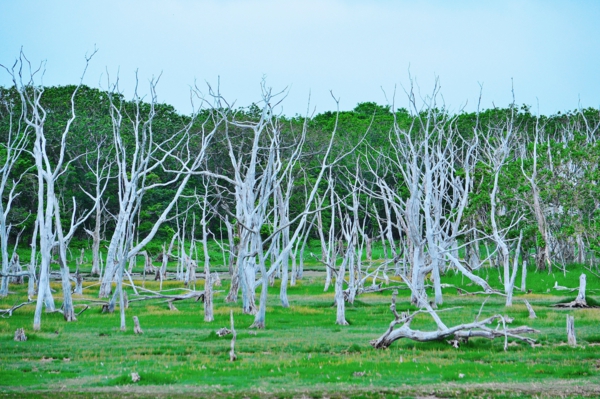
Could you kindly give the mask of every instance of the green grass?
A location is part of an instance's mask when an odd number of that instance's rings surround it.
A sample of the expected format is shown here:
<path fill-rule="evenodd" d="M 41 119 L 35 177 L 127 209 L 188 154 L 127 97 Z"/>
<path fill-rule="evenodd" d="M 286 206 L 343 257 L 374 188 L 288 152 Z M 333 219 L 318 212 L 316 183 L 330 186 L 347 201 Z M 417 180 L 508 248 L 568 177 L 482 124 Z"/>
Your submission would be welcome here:
<path fill-rule="evenodd" d="M 570 396 L 597 396 L 600 389 L 600 336 L 600 309 L 563 310 L 550 307 L 554 303 L 575 297 L 576 293 L 552 291 L 554 280 L 565 286 L 576 287 L 582 269 L 572 268 L 565 279 L 562 274 L 529 273 L 530 294 L 517 293 L 512 308 L 505 308 L 502 297 L 490 297 L 482 312 L 482 317 L 500 313 L 514 317 L 513 326 L 528 325 L 541 331 L 535 336 L 543 346 L 532 348 L 519 342 L 503 351 L 503 340 L 473 339 L 456 350 L 443 342 L 419 343 L 407 340 L 396 341 L 388 350 L 375 350 L 368 344 L 387 329 L 392 318 L 389 308 L 391 291 L 361 295 L 353 305 L 348 305 L 346 316 L 350 326 L 334 325 L 333 288 L 323 293 L 323 280 L 319 274 L 311 273 L 288 290 L 291 308 L 281 308 L 278 299 L 278 284 L 270 288 L 266 330 L 249 330 L 254 316 L 241 314 L 240 304 L 225 304 L 228 280 L 215 295 L 215 322 L 204 323 L 202 303 L 190 301 L 176 302 L 177 311 L 170 311 L 162 300 L 134 302 L 127 311 L 127 332 L 119 332 L 119 314 L 102 314 L 98 305 L 81 314 L 77 322 L 65 323 L 59 313 L 42 315 L 42 331 L 32 332 L 33 305 L 18 309 L 11 318 L 0 318 L 0 397 L 108 397 L 118 392 L 124 397 L 188 397 L 192 396 L 235 397 L 321 397 L 385 397 L 437 395 L 447 397 L 476 397 L 555 396 L 557 392 L 570 392 Z M 439 314 L 448 326 L 475 320 L 485 296 L 457 295 L 454 288 L 444 290 L 444 308 L 457 308 Z M 234 309 L 237 334 L 236 351 L 239 361 L 229 362 L 230 337 L 218 338 L 214 331 L 229 325 L 229 309 Z M 12 294 L 0 301 L 2 309 L 26 300 L 26 286 L 11 285 Z M 566 347 L 566 314 L 574 314 L 578 347 Z M 442 281 L 474 291 L 480 290 L 462 281 L 462 276 L 449 272 Z M 436 328 L 429 317 L 420 314 L 411 325 L 415 330 Z M 94 286 L 75 298 L 76 303 L 88 303 L 96 298 L 98 286 Z M 397 310 L 415 309 L 409 303 L 409 291 L 400 290 Z M 600 287 L 598 279 L 588 274 L 588 295 L 591 299 Z M 25 342 L 13 342 L 14 330 L 23 326 L 29 339 Z M 522 298 L 527 298 L 537 311 L 538 319 L 530 320 Z M 497 270 L 480 271 L 494 286 L 499 287 Z M 144 335 L 134 335 L 132 318 L 139 316 Z M 181 282 L 166 281 L 163 288 L 183 287 Z M 131 372 L 139 373 L 141 380 L 134 384 L 131 380 Z M 157 282 L 145 281 L 146 288 L 157 289 Z M 54 297 L 60 307 L 60 296 L 58 292 Z M 60 291 L 58 282 L 51 286 Z"/>

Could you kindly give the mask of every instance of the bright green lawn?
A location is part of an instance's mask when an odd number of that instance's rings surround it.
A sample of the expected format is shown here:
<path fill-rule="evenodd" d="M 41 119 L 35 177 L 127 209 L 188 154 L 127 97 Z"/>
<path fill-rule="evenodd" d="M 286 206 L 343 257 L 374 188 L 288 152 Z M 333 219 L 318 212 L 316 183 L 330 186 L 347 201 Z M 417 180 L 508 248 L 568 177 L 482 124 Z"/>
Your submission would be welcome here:
<path fill-rule="evenodd" d="M 481 396 L 556 396 L 560 394 L 595 396 L 600 394 L 600 338 L 600 309 L 560 310 L 548 306 L 576 295 L 548 289 L 557 281 L 563 286 L 576 287 L 581 268 L 564 275 L 529 272 L 531 294 L 517 294 L 512 308 L 504 308 L 502 297 L 490 297 L 483 310 L 481 318 L 497 313 L 514 317 L 513 326 L 528 325 L 541 331 L 535 336 L 543 346 L 533 348 L 517 342 L 504 352 L 502 340 L 474 339 L 457 350 L 444 343 L 417 343 L 406 340 L 398 341 L 386 350 L 374 350 L 368 342 L 385 332 L 392 318 L 389 308 L 391 291 L 359 296 L 355 304 L 347 307 L 348 327 L 334 325 L 333 288 L 324 294 L 321 273 L 309 272 L 297 286 L 289 288 L 291 308 L 279 307 L 278 286 L 270 288 L 266 330 L 249 330 L 253 317 L 241 314 L 240 307 L 224 303 L 228 280 L 215 296 L 215 322 L 203 322 L 203 303 L 190 301 L 176 303 L 177 311 L 169 311 L 165 303 L 159 300 L 132 303 L 127 312 L 128 331 L 119 333 L 119 314 L 101 314 L 99 305 L 81 314 L 77 322 L 65 323 L 60 314 L 43 314 L 41 332 L 32 332 L 33 304 L 19 309 L 11 317 L 0 319 L 0 397 L 68 397 L 109 397 L 118 393 L 123 397 L 161 397 L 220 396 L 253 397 L 346 396 L 385 397 L 438 395 L 446 397 Z M 459 307 L 439 314 L 448 326 L 474 320 L 486 296 L 458 296 L 454 288 L 445 289 L 444 308 Z M 228 356 L 230 337 L 219 338 L 213 331 L 229 325 L 229 309 L 234 309 L 237 334 L 236 352 L 239 360 L 231 363 Z M 26 286 L 11 286 L 12 295 L 0 301 L 0 308 L 4 309 L 26 300 Z M 574 349 L 566 345 L 566 314 L 574 314 L 578 345 Z M 411 324 L 414 329 L 432 329 L 435 325 L 423 314 Z M 397 310 L 411 309 L 407 290 L 400 290 Z M 598 279 L 588 273 L 588 296 L 593 298 L 600 286 Z M 85 297 L 75 297 L 78 304 L 97 299 L 97 285 L 85 291 Z M 521 298 L 527 298 L 537 311 L 538 319 L 530 320 Z M 13 335 L 17 327 L 24 327 L 29 340 L 25 342 L 13 342 Z M 133 335 L 133 315 L 139 316 L 144 335 Z M 444 283 L 464 286 L 461 277 L 451 274 L 444 277 Z M 489 270 L 481 273 L 498 286 L 497 271 Z M 168 281 L 164 288 L 182 287 L 181 282 Z M 133 385 L 130 374 L 138 372 L 142 380 Z M 157 289 L 157 283 L 145 281 L 146 288 Z M 60 307 L 59 292 L 55 299 Z M 473 292 L 477 287 L 465 286 Z"/>

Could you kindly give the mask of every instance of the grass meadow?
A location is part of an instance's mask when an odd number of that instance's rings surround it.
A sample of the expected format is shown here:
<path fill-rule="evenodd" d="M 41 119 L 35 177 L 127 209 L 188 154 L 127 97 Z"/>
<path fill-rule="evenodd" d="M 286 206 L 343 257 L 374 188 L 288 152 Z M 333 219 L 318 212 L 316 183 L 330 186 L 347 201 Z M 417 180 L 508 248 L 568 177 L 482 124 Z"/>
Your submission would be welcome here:
<path fill-rule="evenodd" d="M 517 292 L 513 306 L 507 309 L 501 296 L 492 296 L 481 306 L 488 295 L 459 295 L 455 288 L 444 288 L 444 302 L 440 316 L 448 326 L 474 321 L 481 309 L 481 318 L 499 313 L 514 318 L 512 326 L 528 325 L 540 331 L 533 335 L 540 345 L 535 347 L 511 341 L 507 352 L 503 350 L 504 340 L 473 339 L 456 349 L 444 342 L 419 343 L 408 340 L 397 341 L 387 350 L 375 350 L 368 344 L 388 328 L 392 315 L 389 309 L 392 290 L 360 295 L 354 304 L 347 304 L 346 316 L 350 326 L 336 326 L 332 287 L 323 292 L 323 272 L 318 265 L 309 263 L 303 279 L 288 289 L 290 308 L 280 307 L 278 281 L 269 290 L 266 330 L 249 329 L 254 316 L 242 314 L 240 304 L 225 303 L 229 280 L 224 278 L 214 297 L 215 322 L 203 322 L 203 303 L 191 300 L 175 302 L 176 310 L 169 310 L 164 300 L 133 301 L 127 311 L 127 332 L 119 332 L 119 313 L 103 314 L 97 298 L 97 278 L 85 280 L 83 295 L 73 295 L 79 310 L 85 303 L 92 306 L 74 321 L 66 324 L 59 313 L 43 314 L 41 331 L 32 331 L 34 304 L 21 307 L 10 317 L 0 318 L 0 398 L 75 397 L 173 398 L 218 397 L 505 397 L 600 397 L 600 309 L 556 309 L 551 304 L 575 298 L 576 292 L 556 291 L 553 284 L 576 288 L 581 271 L 588 274 L 588 297 L 592 303 L 600 288 L 600 280 L 580 266 L 570 266 L 567 273 L 537 273 L 531 268 L 528 275 L 528 293 Z M 237 361 L 229 362 L 230 336 L 218 337 L 215 330 L 229 326 L 230 308 L 234 313 L 237 336 L 236 347 Z M 26 285 L 10 285 L 11 295 L 0 300 L 0 310 L 27 301 Z M 577 347 L 566 346 L 566 315 L 575 315 Z M 479 290 L 451 271 L 443 279 L 444 283 L 475 291 Z M 428 315 L 418 315 L 411 328 L 424 330 L 436 328 Z M 408 291 L 400 289 L 397 306 L 399 311 L 416 310 L 410 304 Z M 497 269 L 487 268 L 479 272 L 500 289 Z M 158 291 L 158 283 L 149 280 L 141 281 L 138 274 L 135 285 Z M 24 327 L 28 340 L 20 343 L 13 340 L 15 330 Z M 537 319 L 530 319 L 522 299 L 527 299 L 537 312 Z M 132 316 L 138 316 L 144 335 L 134 335 Z M 162 289 L 182 289 L 183 282 L 168 280 Z M 60 308 L 60 282 L 54 280 L 55 300 Z M 131 373 L 139 373 L 140 381 L 133 383 Z M 128 289 L 129 299 L 137 297 Z M 198 281 L 197 289 L 202 289 L 203 281 Z"/>

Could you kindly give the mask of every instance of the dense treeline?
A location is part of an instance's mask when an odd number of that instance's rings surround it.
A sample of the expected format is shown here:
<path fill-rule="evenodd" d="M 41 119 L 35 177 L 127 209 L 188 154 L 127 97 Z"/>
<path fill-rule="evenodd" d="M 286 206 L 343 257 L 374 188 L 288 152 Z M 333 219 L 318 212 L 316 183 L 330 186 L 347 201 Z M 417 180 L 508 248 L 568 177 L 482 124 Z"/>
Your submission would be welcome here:
<path fill-rule="evenodd" d="M 597 142 L 599 117 L 598 109 L 587 109 L 536 117 L 526 105 L 519 108 L 513 106 L 503 109 L 491 109 L 476 113 L 461 113 L 457 115 L 445 115 L 446 123 L 467 139 L 475 130 L 486 136 L 494 129 L 500 129 L 507 119 L 513 117 L 514 129 L 518 130 L 519 145 L 514 148 L 501 175 L 499 200 L 503 205 L 502 215 L 522 214 L 527 222 L 525 248 L 535 248 L 539 241 L 528 195 L 530 189 L 521 171 L 531 169 L 536 127 L 540 132 L 537 147 L 540 192 L 556 246 L 566 247 L 560 252 L 565 262 L 573 261 L 576 253 L 591 250 L 599 251 L 598 161 L 599 151 Z M 73 161 L 59 182 L 61 200 L 67 216 L 72 206 L 70 199 L 75 198 L 80 209 L 88 209 L 94 205 L 82 190 L 93 191 L 92 180 L 85 162 L 93 159 L 97 147 L 101 149 L 100 156 L 110 156 L 112 125 L 107 92 L 83 86 L 75 98 L 76 118 L 69 131 L 66 147 L 69 159 Z M 389 152 L 390 134 L 395 124 L 404 129 L 415 123 L 415 116 L 403 107 L 391 113 L 390 107 L 371 103 L 360 103 L 351 111 L 321 113 L 309 119 L 306 152 L 299 170 L 317 161 L 331 131 L 337 128 L 335 148 L 340 152 L 361 142 L 356 154 L 377 151 Z M 7 219 L 13 226 L 11 241 L 19 234 L 23 243 L 32 237 L 37 195 L 34 182 L 28 175 L 34 173 L 32 159 L 24 154 L 13 170 L 13 176 L 23 176 L 18 189 L 19 195 L 15 200 Z M 70 116 L 70 98 L 76 86 L 45 87 L 41 102 L 48 115 L 45 125 L 45 131 L 50 150 L 59 148 L 63 124 Z M 490 167 L 479 163 L 467 215 L 485 230 L 490 186 Z M 156 104 L 153 125 L 154 140 L 159 141 L 174 134 L 191 120 L 188 116 L 180 115 L 168 104 Z M 138 216 L 140 233 L 149 229 L 158 212 L 171 197 L 175 187 L 166 186 L 154 192 L 147 198 Z M 0 134 L 6 143 L 10 119 L 17 123 L 20 98 L 14 88 L 0 88 Z M 206 164 L 208 169 L 227 175 L 227 149 L 220 130 L 209 148 Z M 283 137 L 292 145 L 304 122 L 301 117 L 290 118 L 282 117 Z M 111 180 L 103 203 L 107 216 L 116 214 L 118 204 L 115 200 L 116 182 Z M 253 105 L 247 108 L 235 110 L 235 119 L 256 122 L 260 117 L 260 107 Z M 248 146 L 248 129 L 229 133 L 239 147 Z M 157 239 L 167 240 L 175 229 L 175 220 L 164 224 Z M 78 231 L 72 244 L 76 247 L 87 244 L 88 237 L 83 228 Z M 202 189 L 199 177 L 186 189 L 189 194 Z M 348 158 L 340 170 L 356 167 L 355 160 Z M 310 168 L 309 173 L 296 182 L 300 201 L 303 178 L 310 179 Z M 131 113 L 135 104 L 121 97 L 124 107 Z M 166 178 L 158 170 L 151 178 L 160 181 Z M 213 219 L 210 231 L 220 230 L 218 220 Z M 107 217 L 104 232 L 113 228 L 111 219 Z M 83 226 L 90 229 L 94 222 L 92 217 Z M 338 188 L 342 192 L 347 185 L 340 180 Z M 124 141 L 130 132 L 123 128 Z M 197 121 L 203 121 L 207 115 L 201 115 Z M 5 148 L 1 148 L 0 157 L 4 157 Z M 339 172 L 339 180 L 348 175 Z M 445 110 L 435 110 L 443 115 Z"/>
<path fill-rule="evenodd" d="M 59 263 L 63 287 L 65 320 L 75 320 L 72 301 L 68 249 L 93 247 L 92 274 L 101 275 L 100 297 L 110 298 L 106 308 L 112 313 L 120 300 L 122 330 L 125 324 L 123 283 L 138 255 L 146 258 L 146 271 L 165 279 L 168 258 L 178 258 L 176 278 L 193 285 L 200 260 L 204 261 L 206 321 L 212 320 L 212 290 L 208 241 L 218 243 L 229 268 L 231 284 L 227 300 L 235 302 L 241 290 L 243 311 L 256 315 L 254 327 L 265 327 L 267 285 L 279 277 L 281 306 L 288 307 L 287 287 L 302 277 L 303 252 L 311 239 L 321 244 L 320 260 L 326 269 L 325 289 L 334 284 L 338 324 L 345 324 L 344 305 L 366 290 L 365 283 L 395 273 L 409 286 L 414 304 L 427 308 L 426 280 L 433 282 L 436 304 L 443 303 L 441 278 L 452 268 L 487 292 L 500 294 L 477 272 L 490 264 L 503 270 L 502 286 L 509 307 L 519 264 L 535 263 L 537 270 L 565 269 L 572 262 L 584 263 L 600 251 L 599 144 L 600 112 L 591 108 L 548 116 L 535 116 L 527 106 L 453 114 L 436 105 L 437 89 L 419 104 L 410 91 L 406 108 L 394 109 L 374 103 L 360 103 L 353 111 L 323 113 L 310 118 L 277 116 L 271 107 L 278 97 L 263 85 L 263 103 L 231 110 L 218 92 L 200 96 L 201 109 L 189 116 L 180 115 L 169 105 L 158 103 L 153 81 L 149 98 L 125 99 L 116 86 L 107 92 L 83 86 L 43 87 L 16 82 L 13 88 L 0 88 L 0 123 L 2 172 L 0 230 L 2 241 L 2 296 L 8 293 L 8 278 L 29 276 L 30 295 L 38 294 L 34 328 L 39 328 L 42 307 L 55 309 L 49 283 L 51 259 Z M 8 249 L 9 244 L 32 247 L 27 273 Z M 375 240 L 383 247 L 383 258 L 374 263 L 371 253 Z M 156 271 L 150 259 L 160 254 L 163 265 Z M 261 285 L 261 296 L 257 306 L 254 292 Z M 379 347 L 391 344 L 387 337 Z"/>

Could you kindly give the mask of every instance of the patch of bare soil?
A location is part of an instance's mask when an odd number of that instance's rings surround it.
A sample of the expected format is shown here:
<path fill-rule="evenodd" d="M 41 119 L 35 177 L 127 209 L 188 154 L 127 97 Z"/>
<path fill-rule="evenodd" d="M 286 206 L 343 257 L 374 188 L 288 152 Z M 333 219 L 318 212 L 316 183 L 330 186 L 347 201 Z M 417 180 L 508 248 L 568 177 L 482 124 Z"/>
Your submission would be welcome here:
<path fill-rule="evenodd" d="M 72 390 L 67 386 L 63 385 L 54 389 L 42 391 L 27 391 L 17 388 L 4 390 L 0 395 L 0 399 L 29 397 L 44 398 L 86 398 L 91 397 L 100 399 L 116 397 L 127 399 L 156 398 L 172 398 L 176 399 L 191 398 L 245 398 L 249 397 L 272 398 L 282 397 L 303 399 L 324 398 L 336 399 L 358 397 L 366 398 L 403 397 L 413 397 L 425 399 L 448 398 L 479 398 L 500 397 L 507 398 L 518 397 L 553 398 L 586 397 L 595 398 L 600 397 L 600 381 L 581 380 L 545 380 L 533 383 L 494 383 L 468 384 L 450 383 L 431 385 L 409 386 L 405 385 L 392 388 L 323 386 L 292 390 L 274 388 L 269 393 L 262 390 L 244 391 L 231 390 L 226 387 L 194 386 L 168 386 L 147 386 L 131 385 L 115 387 L 97 388 L 78 387 Z"/>

